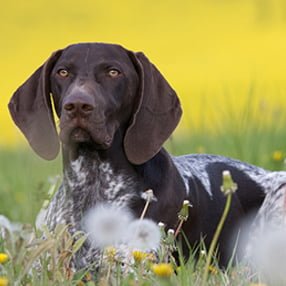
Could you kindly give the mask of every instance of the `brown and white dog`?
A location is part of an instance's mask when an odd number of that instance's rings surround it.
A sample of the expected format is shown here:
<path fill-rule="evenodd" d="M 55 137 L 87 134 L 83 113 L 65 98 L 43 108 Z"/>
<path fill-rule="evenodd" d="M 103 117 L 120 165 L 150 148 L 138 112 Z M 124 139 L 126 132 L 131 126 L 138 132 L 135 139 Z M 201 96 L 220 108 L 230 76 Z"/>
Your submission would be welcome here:
<path fill-rule="evenodd" d="M 74 232 L 81 229 L 81 221 L 84 214 L 99 202 L 104 202 L 128 209 L 137 217 L 141 213 L 145 202 L 140 195 L 147 189 L 153 190 L 157 200 L 150 205 L 146 216 L 157 222 L 163 222 L 170 228 L 174 228 L 177 222 L 177 215 L 184 200 L 189 200 L 191 204 L 189 219 L 182 227 L 192 247 L 203 238 L 208 248 L 224 208 L 225 198 L 220 189 L 223 170 L 229 170 L 238 187 L 233 199 L 230 212 L 219 239 L 219 255 L 221 265 L 226 265 L 230 257 L 229 246 L 240 223 L 248 214 L 260 212 L 257 220 L 262 221 L 272 212 L 277 214 L 282 211 L 281 199 L 284 195 L 284 186 L 286 182 L 286 172 L 269 172 L 261 168 L 220 156 L 206 155 L 189 155 L 178 157 L 171 156 L 162 146 L 178 124 L 182 113 L 179 100 L 175 92 L 154 65 L 141 53 L 134 53 L 118 45 L 98 43 L 84 43 L 72 45 L 53 54 L 14 94 L 9 104 L 9 108 L 13 119 L 24 134 L 34 151 L 43 158 L 51 160 L 57 156 L 61 144 L 63 159 L 63 183 L 51 202 L 45 218 L 47 224 L 53 230 L 58 223 L 68 223 L 72 225 L 69 231 Z M 75 258 L 76 268 L 82 268 L 94 262 L 99 251 L 86 242 Z M 52 109 L 51 96 L 60 122 L 58 136 Z M 184 245 L 184 250 L 187 256 L 189 250 Z M 264 198 L 268 197 L 263 206 Z"/>

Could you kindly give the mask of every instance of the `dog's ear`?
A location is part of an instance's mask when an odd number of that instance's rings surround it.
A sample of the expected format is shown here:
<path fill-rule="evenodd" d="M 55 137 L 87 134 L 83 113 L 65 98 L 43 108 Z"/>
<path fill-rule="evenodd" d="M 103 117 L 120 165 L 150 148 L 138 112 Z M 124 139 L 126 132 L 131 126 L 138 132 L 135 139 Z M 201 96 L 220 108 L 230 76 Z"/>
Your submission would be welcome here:
<path fill-rule="evenodd" d="M 59 151 L 60 145 L 53 116 L 52 107 L 50 96 L 50 73 L 55 63 L 61 54 L 61 50 L 60 50 L 52 54 L 52 55 L 41 67 L 37 69 L 27 81 L 21 86 L 17 90 L 13 95 L 9 103 L 9 107 L 10 113 L 15 123 L 24 134 L 34 151 L 44 159 L 51 160 L 55 158 Z"/>
<path fill-rule="evenodd" d="M 124 143 L 125 152 L 127 157 L 130 162 L 137 165 L 142 164 L 150 159 L 159 152 L 163 144 L 168 138 L 176 127 L 180 119 L 182 112 L 179 100 L 175 92 L 157 69 L 146 57 L 143 53 L 134 53 L 130 52 L 129 54 L 136 68 L 139 75 L 140 81 L 139 93 L 137 97 L 137 104 L 134 112 L 132 121 L 125 134 Z"/>

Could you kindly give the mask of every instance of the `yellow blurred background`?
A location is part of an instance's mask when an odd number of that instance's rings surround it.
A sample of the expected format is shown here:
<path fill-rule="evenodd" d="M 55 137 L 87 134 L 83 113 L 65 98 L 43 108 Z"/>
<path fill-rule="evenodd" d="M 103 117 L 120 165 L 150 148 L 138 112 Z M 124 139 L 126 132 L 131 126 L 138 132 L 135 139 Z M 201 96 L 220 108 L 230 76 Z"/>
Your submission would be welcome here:
<path fill-rule="evenodd" d="M 23 81 L 55 50 L 66 46 L 71 43 L 92 41 L 118 43 L 134 51 L 143 51 L 165 76 L 180 96 L 184 110 L 184 116 L 179 129 L 182 133 L 192 129 L 198 129 L 203 125 L 211 131 L 214 129 L 215 122 L 223 121 L 226 113 L 231 112 L 239 114 L 240 110 L 250 103 L 255 111 L 260 122 L 273 122 L 276 112 L 281 113 L 286 105 L 284 98 L 286 94 L 286 0 L 280 0 L 163 0 L 125 0 L 118 1 L 90 0 L 85 1 L 63 0 L 33 0 L 21 1 L 0 1 L 0 34 L 2 38 L 0 48 L 0 130 L 0 146 L 14 146 L 23 142 L 23 137 L 11 121 L 7 108 L 7 104 L 12 94 Z"/>

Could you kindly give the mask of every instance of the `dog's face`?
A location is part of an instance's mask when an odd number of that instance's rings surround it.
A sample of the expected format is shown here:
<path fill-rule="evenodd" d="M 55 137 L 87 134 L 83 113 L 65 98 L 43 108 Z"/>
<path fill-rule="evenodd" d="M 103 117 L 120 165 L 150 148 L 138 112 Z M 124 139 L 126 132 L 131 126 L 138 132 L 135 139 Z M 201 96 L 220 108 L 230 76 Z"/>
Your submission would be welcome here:
<path fill-rule="evenodd" d="M 99 44 L 82 44 L 72 46 L 63 51 L 53 67 L 50 77 L 51 92 L 54 99 L 56 111 L 60 119 L 60 138 L 62 142 L 66 144 L 82 142 L 92 142 L 100 149 L 104 149 L 109 148 L 113 141 L 116 130 L 130 119 L 138 88 L 139 88 L 139 79 L 134 65 L 127 51 L 119 46 Z"/>
<path fill-rule="evenodd" d="M 122 146 L 129 162 L 136 164 L 142 164 L 154 156 L 160 149 L 163 143 L 170 135 L 178 123 L 181 115 L 181 110 L 179 100 L 175 93 L 161 74 L 142 53 L 134 53 L 118 45 L 97 43 L 74 44 L 62 50 L 56 51 L 14 94 L 9 104 L 9 108 L 13 119 L 24 134 L 32 147 L 39 155 L 46 159 L 54 159 L 59 152 L 60 140 L 65 145 L 82 143 L 86 142 L 93 145 L 97 150 L 107 149 L 113 144 L 116 131 L 121 128 L 123 135 L 122 142 L 117 146 Z M 60 120 L 60 133 L 58 137 L 53 115 L 50 94 L 53 98 L 56 112 Z"/>

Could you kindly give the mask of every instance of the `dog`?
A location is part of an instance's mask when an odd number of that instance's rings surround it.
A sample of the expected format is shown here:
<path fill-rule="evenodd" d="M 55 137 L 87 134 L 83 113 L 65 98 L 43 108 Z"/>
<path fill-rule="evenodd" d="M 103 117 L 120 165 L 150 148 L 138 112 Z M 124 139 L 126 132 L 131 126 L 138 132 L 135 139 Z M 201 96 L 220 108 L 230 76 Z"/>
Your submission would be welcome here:
<path fill-rule="evenodd" d="M 190 201 L 189 219 L 183 225 L 183 230 L 192 248 L 202 239 L 208 249 L 223 211 L 226 199 L 220 188 L 222 183 L 222 171 L 228 170 L 239 187 L 233 195 L 230 211 L 219 238 L 219 257 L 220 265 L 227 265 L 230 258 L 229 245 L 232 240 L 233 234 L 243 219 L 251 213 L 258 214 L 262 222 L 265 218 L 265 213 L 275 206 L 278 199 L 275 194 L 285 195 L 286 172 L 272 172 L 232 159 L 221 156 L 197 154 L 175 157 L 171 155 L 162 147 L 178 124 L 182 111 L 179 98 L 160 72 L 142 52 L 136 53 L 114 44 L 96 43 L 79 43 L 57 51 L 23 83 L 13 95 L 9 104 L 9 110 L 14 121 L 25 136 L 33 150 L 44 159 L 51 160 L 57 156 L 61 146 L 63 161 L 63 183 L 53 198 L 45 215 L 45 222 L 52 231 L 60 223 L 69 224 L 71 234 L 81 229 L 81 222 L 84 214 L 96 204 L 106 202 L 129 210 L 138 218 L 145 204 L 142 194 L 146 189 L 152 189 L 158 201 L 152 203 L 148 209 L 146 216 L 156 222 L 163 222 L 167 229 L 176 227 L 179 212 L 185 199 Z M 86 242 L 77 254 L 74 266 L 79 269 L 95 262 L 99 250 Z M 53 113 L 53 106 L 59 121 L 59 135 Z M 188 255 L 189 248 L 183 244 L 184 254 Z M 266 207 L 264 201 L 268 195 Z"/>

